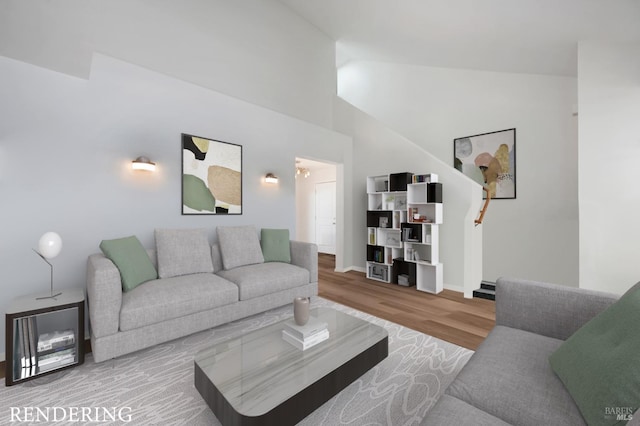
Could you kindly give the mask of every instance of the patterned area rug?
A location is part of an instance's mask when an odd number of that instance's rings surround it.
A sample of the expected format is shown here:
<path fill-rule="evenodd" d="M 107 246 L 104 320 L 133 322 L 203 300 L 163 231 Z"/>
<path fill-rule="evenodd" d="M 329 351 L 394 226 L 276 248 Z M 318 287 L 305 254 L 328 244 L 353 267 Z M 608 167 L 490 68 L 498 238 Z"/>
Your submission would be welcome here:
<path fill-rule="evenodd" d="M 103 424 L 168 425 L 221 425 L 194 387 L 193 366 L 194 354 L 216 342 L 293 316 L 291 306 L 286 306 L 131 354 L 114 360 L 96 364 L 89 353 L 82 366 L 14 386 L 0 388 L 0 424 L 10 424 L 12 407 L 64 407 L 68 414 L 70 406 L 94 410 L 89 418 L 99 418 Z M 383 361 L 303 420 L 300 425 L 417 425 L 474 352 L 424 334 L 321 298 L 313 298 L 312 306 L 328 306 L 382 326 L 387 329 L 389 336 L 389 356 Z M 109 413 L 120 413 L 115 421 L 97 412 L 96 406 Z M 20 416 L 24 417 L 26 411 L 22 410 Z"/>

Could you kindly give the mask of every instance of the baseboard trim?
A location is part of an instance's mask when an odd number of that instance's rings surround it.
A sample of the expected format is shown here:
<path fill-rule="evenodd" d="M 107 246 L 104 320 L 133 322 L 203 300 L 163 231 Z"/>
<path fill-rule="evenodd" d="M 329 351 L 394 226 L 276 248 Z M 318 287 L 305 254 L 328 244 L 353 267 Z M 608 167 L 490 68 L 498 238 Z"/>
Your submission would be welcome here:
<path fill-rule="evenodd" d="M 455 285 L 443 284 L 443 286 L 445 289 L 461 293 L 464 293 L 464 288 L 460 286 Z"/>
<path fill-rule="evenodd" d="M 335 268 L 333 272 L 344 273 L 352 271 L 364 273 L 366 273 L 366 269 L 364 267 L 350 266 L 349 267 L 338 269 L 340 268 Z"/>

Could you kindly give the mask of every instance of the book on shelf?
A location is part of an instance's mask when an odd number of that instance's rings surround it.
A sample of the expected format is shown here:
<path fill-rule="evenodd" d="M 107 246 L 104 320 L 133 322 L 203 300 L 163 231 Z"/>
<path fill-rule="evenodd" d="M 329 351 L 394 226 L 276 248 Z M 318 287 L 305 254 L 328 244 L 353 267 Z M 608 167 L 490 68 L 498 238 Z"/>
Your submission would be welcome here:
<path fill-rule="evenodd" d="M 38 341 L 37 347 L 37 351 L 40 352 L 46 351 L 62 347 L 75 343 L 75 332 L 72 330 L 66 330 L 62 331 L 57 331 L 49 333 L 44 333 L 39 336 Z"/>
<path fill-rule="evenodd" d="M 44 355 L 38 357 L 38 365 L 41 369 L 46 367 L 50 365 L 57 364 L 70 360 L 71 362 L 75 361 L 75 357 L 76 353 L 75 348 L 70 348 L 68 349 Z"/>
<path fill-rule="evenodd" d="M 72 364 L 73 364 L 74 360 L 64 360 L 66 361 L 62 361 L 46 366 L 39 366 L 38 369 L 38 373 L 42 373 L 56 369 L 62 367 Z"/>
<path fill-rule="evenodd" d="M 304 325 L 299 325 L 292 319 L 285 323 L 285 330 L 294 337 L 298 339 L 302 340 L 313 337 L 318 334 L 326 330 L 328 331 L 328 324 L 325 322 L 313 317 L 310 317 L 308 322 Z"/>
<path fill-rule="evenodd" d="M 71 355 L 54 359 L 45 363 L 38 363 L 38 372 L 44 372 L 48 371 L 68 365 L 75 363 L 76 359 L 75 358 L 75 352 Z"/>
<path fill-rule="evenodd" d="M 431 173 L 433 174 L 427 174 L 413 175 L 412 179 L 412 183 L 434 183 L 438 182 L 438 176 L 439 175 Z"/>
<path fill-rule="evenodd" d="M 310 348 L 328 339 L 329 337 L 329 331 L 330 330 L 326 329 L 317 333 L 310 337 L 304 339 L 300 339 L 294 336 L 290 333 L 288 329 L 284 329 L 286 330 L 282 330 L 282 336 L 285 341 L 291 344 L 300 350 L 305 350 Z"/>

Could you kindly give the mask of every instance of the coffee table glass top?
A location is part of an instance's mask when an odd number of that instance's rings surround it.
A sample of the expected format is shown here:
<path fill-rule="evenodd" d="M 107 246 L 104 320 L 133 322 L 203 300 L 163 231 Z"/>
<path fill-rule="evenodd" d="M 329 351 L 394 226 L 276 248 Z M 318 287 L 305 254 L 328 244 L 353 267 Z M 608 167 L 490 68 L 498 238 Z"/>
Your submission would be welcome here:
<path fill-rule="evenodd" d="M 282 332 L 288 319 L 215 345 L 199 353 L 195 358 L 195 362 L 202 370 L 207 377 L 235 410 L 245 416 L 261 416 L 369 348 L 387 337 L 387 331 L 382 327 L 330 308 L 316 308 L 311 310 L 311 316 L 327 323 L 330 335 L 329 339 L 303 351 L 296 348 L 282 339 Z"/>

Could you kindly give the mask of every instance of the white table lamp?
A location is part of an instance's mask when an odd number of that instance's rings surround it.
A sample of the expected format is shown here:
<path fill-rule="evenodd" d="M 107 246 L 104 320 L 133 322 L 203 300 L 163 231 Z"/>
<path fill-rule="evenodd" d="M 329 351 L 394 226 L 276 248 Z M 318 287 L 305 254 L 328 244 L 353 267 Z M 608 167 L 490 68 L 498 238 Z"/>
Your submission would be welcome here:
<path fill-rule="evenodd" d="M 62 248 L 62 241 L 60 235 L 54 232 L 47 232 L 39 239 L 38 250 L 33 249 L 51 268 L 50 296 L 40 297 L 36 299 L 43 299 L 54 298 L 62 294 L 61 292 L 54 294 L 53 289 L 53 266 L 48 260 L 55 258 L 60 252 Z"/>

